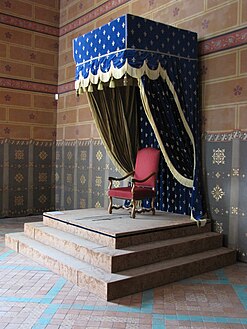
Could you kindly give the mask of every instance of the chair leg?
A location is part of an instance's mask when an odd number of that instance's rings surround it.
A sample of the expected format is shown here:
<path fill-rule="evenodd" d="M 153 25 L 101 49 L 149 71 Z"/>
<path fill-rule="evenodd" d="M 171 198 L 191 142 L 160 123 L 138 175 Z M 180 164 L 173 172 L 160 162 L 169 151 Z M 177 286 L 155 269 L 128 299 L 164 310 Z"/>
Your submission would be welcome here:
<path fill-rule="evenodd" d="M 152 216 L 153 215 L 155 215 L 155 209 L 154 204 L 155 198 L 152 198 L 151 203 Z"/>
<path fill-rule="evenodd" d="M 112 197 L 109 197 L 108 213 L 111 214 L 112 214 Z"/>
<path fill-rule="evenodd" d="M 136 205 L 136 200 L 132 200 L 132 205 L 133 205 L 131 213 L 131 218 L 135 219 L 135 215 Z"/>

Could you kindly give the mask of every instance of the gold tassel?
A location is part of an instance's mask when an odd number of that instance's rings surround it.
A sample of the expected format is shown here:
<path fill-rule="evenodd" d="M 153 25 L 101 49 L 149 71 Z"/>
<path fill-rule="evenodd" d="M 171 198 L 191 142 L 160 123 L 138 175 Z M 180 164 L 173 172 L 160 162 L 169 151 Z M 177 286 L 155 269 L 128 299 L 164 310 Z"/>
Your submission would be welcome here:
<path fill-rule="evenodd" d="M 115 82 L 112 76 L 109 84 L 109 88 L 115 88 Z"/>

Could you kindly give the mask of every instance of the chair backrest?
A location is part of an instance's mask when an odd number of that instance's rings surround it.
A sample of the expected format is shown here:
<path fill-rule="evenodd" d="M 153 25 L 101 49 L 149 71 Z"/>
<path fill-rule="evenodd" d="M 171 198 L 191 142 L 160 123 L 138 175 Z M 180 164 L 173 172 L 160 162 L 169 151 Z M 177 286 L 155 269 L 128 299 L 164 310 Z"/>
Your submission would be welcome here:
<path fill-rule="evenodd" d="M 155 188 L 156 182 L 156 178 L 158 172 L 160 155 L 160 150 L 149 147 L 141 149 L 137 152 L 136 162 L 135 165 L 135 171 L 134 178 L 137 179 L 143 179 L 149 175 L 153 172 L 157 174 L 153 176 L 146 181 L 142 183 L 136 183 L 137 186 L 141 186 L 146 187 Z"/>

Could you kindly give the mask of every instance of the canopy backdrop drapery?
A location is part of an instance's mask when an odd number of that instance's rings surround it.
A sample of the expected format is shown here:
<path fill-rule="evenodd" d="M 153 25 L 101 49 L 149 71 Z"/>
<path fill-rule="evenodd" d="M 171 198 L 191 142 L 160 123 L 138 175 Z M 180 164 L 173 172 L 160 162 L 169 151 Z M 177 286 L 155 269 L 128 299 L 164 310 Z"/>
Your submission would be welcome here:
<path fill-rule="evenodd" d="M 201 182 L 202 178 L 201 171 L 200 116 L 198 104 L 198 79 L 197 34 L 190 31 L 183 30 L 139 17 L 127 14 L 116 19 L 101 27 L 75 39 L 74 44 L 74 59 L 76 63 L 76 78 L 75 87 L 78 93 L 86 91 L 95 122 L 100 135 L 111 158 L 120 168 L 127 172 L 133 170 L 136 152 L 139 147 L 153 146 L 161 149 L 162 155 L 157 186 L 157 209 L 185 214 L 192 214 L 192 218 L 201 219 L 204 211 L 203 204 Z M 117 79 L 115 88 L 108 88 L 113 86 L 113 79 Z"/>
<path fill-rule="evenodd" d="M 122 169 L 125 172 L 129 172 L 133 171 L 135 163 L 136 154 L 139 144 L 138 123 L 136 97 L 136 90 L 130 86 L 124 86 L 126 87 L 110 88 L 105 88 L 101 91 L 95 90 L 96 91 L 88 94 L 88 98 L 89 102 L 97 129 L 106 148 L 112 159 L 116 164 L 118 168 Z"/>

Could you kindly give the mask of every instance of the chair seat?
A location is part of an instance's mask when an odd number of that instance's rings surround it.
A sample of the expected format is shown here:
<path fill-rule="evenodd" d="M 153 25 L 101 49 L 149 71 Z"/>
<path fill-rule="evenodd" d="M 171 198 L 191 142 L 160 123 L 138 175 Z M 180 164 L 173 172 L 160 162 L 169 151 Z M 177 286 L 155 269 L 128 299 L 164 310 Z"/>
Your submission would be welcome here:
<path fill-rule="evenodd" d="M 131 200 L 133 199 L 140 200 L 148 198 L 152 198 L 155 197 L 155 192 L 153 189 L 149 188 L 139 187 L 135 187 L 134 192 L 132 195 L 131 188 L 132 187 L 118 187 L 120 188 L 116 188 L 108 190 L 108 196 L 122 199 L 126 199 Z"/>
<path fill-rule="evenodd" d="M 158 171 L 159 165 L 160 154 L 160 150 L 149 147 L 138 150 L 135 165 L 135 170 L 126 174 L 123 178 L 117 178 L 109 177 L 109 190 L 108 188 L 109 203 L 108 210 L 109 214 L 112 214 L 112 209 L 117 209 L 126 208 L 125 206 L 121 205 L 113 205 L 113 198 L 115 198 L 127 200 L 131 200 L 131 217 L 135 219 L 135 213 L 147 212 L 151 211 L 154 216 L 155 214 L 155 209 L 154 204 L 156 193 L 155 189 L 156 185 L 156 179 Z M 133 186 L 123 187 L 119 187 L 115 188 L 113 182 L 116 181 L 121 181 L 128 178 L 128 177 L 132 176 L 131 182 Z M 137 201 L 146 199 L 151 199 L 151 207 L 148 209 L 141 206 L 139 209 L 135 209 L 138 205 Z M 129 206 L 127 208 L 129 211 Z"/>

